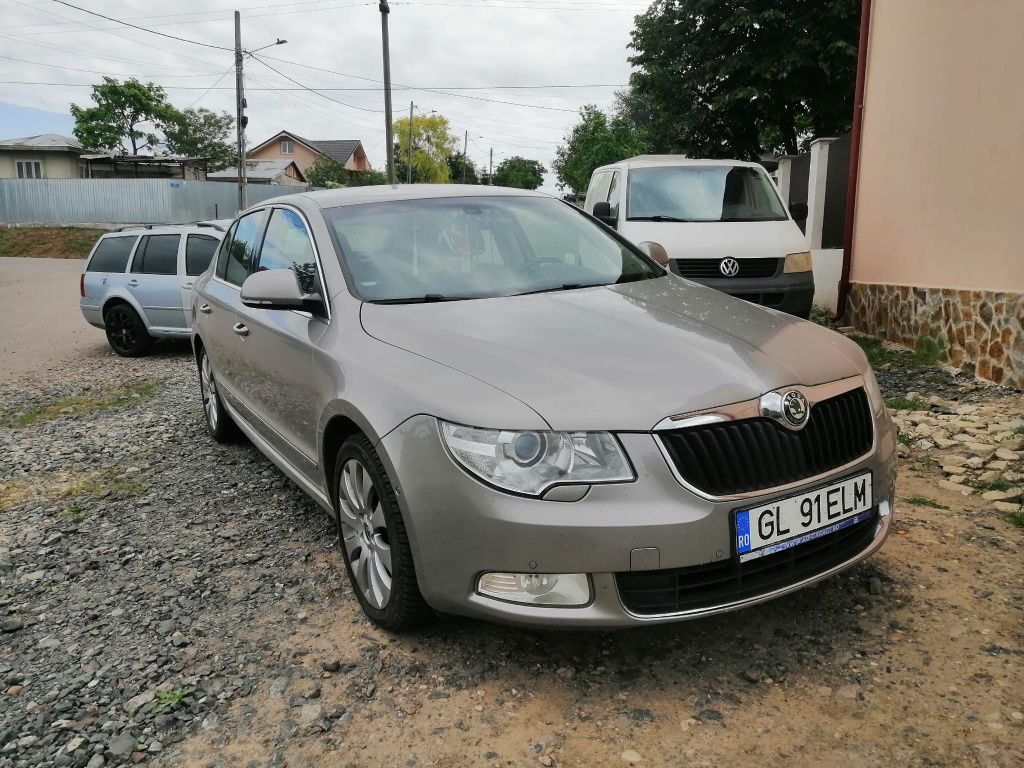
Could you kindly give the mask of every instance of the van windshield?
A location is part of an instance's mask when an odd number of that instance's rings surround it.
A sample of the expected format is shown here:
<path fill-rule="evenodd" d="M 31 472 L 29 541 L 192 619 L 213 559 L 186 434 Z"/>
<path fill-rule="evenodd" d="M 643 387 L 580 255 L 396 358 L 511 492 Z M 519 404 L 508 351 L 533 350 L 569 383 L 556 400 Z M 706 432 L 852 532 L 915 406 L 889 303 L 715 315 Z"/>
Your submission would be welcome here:
<path fill-rule="evenodd" d="M 788 218 L 780 199 L 765 174 L 750 166 L 671 166 L 635 168 L 629 170 L 627 221 L 735 222 L 740 221 L 780 221 Z"/>
<path fill-rule="evenodd" d="M 480 196 L 406 200 L 350 205 L 324 211 L 357 295 L 365 301 L 384 303 L 413 303 L 483 298 L 565 290 L 643 280 L 664 276 L 664 272 L 577 209 L 554 199 L 535 197 Z"/>

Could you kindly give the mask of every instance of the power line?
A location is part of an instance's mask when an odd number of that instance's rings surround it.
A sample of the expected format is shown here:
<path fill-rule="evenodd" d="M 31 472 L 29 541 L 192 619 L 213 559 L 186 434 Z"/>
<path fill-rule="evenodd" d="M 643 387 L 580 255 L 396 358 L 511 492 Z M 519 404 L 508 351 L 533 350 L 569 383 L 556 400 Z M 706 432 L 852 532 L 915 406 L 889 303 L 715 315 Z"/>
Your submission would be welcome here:
<path fill-rule="evenodd" d="M 234 51 L 231 48 L 189 39 L 153 30 L 92 11 L 62 0 L 52 0 L 54 2 L 109 21 L 152 34 L 179 41 L 213 49 L 228 51 Z"/>
<path fill-rule="evenodd" d="M 182 67 L 143 61 L 118 57 L 107 54 L 68 47 L 69 46 L 56 45 L 23 38 L 0 34 L 0 38 L 12 41 L 54 50 L 63 53 L 74 53 L 116 62 L 146 66 L 158 66 L 168 69 L 196 72 L 195 68 Z"/>
<path fill-rule="evenodd" d="M 250 58 L 257 61 L 275 73 L 298 86 L 302 89 L 308 91 L 328 100 L 343 106 L 362 111 L 374 113 L 383 113 L 383 110 L 374 109 L 356 106 L 339 101 L 316 90 L 307 86 L 285 74 L 268 64 L 255 54 L 249 53 Z"/>
<path fill-rule="evenodd" d="M 94 70 L 71 67 L 63 65 L 55 65 L 8 56 L 4 55 L 0 55 L 0 59 L 8 60 L 32 65 L 58 69 L 65 71 L 70 71 L 87 73 L 113 77 L 141 78 L 158 77 L 171 77 L 180 78 L 203 77 L 209 76 L 210 73 L 179 75 L 159 74 L 141 75 L 134 75 L 119 73 L 112 73 Z"/>
<path fill-rule="evenodd" d="M 216 88 L 226 75 L 234 69 L 234 64 L 230 65 L 206 91 L 190 103 L 185 109 L 190 109 L 207 96 L 210 92 Z"/>

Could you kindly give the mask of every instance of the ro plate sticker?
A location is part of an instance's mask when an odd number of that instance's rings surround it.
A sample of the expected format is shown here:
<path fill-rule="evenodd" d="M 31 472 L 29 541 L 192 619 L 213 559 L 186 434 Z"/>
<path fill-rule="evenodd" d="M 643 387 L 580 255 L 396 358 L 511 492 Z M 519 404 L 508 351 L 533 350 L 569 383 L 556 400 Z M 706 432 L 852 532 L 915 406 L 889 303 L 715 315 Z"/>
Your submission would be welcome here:
<path fill-rule="evenodd" d="M 736 515 L 737 554 L 743 554 L 751 551 L 751 539 L 749 525 L 749 511 L 739 511 Z"/>

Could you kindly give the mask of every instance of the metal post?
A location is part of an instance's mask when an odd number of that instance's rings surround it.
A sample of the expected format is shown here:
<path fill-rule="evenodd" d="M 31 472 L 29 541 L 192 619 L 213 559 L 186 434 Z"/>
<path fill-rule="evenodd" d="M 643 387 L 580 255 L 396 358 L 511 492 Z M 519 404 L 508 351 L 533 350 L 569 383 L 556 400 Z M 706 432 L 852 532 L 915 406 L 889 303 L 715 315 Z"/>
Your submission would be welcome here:
<path fill-rule="evenodd" d="M 386 161 L 388 184 L 396 185 L 394 161 L 394 145 L 392 111 L 389 41 L 388 18 L 390 10 L 387 0 L 380 0 L 379 9 L 381 14 L 383 59 L 383 68 L 385 99 L 385 109 L 387 157 Z"/>
<path fill-rule="evenodd" d="M 412 145 L 413 139 L 413 121 L 414 103 L 410 102 L 409 126 L 408 131 L 408 158 L 407 162 L 408 166 L 408 178 L 407 183 L 411 185 L 413 180 L 412 173 L 412 165 L 413 149 Z"/>
<path fill-rule="evenodd" d="M 466 184 L 467 166 L 468 162 L 467 158 L 468 146 L 468 129 L 464 135 L 464 150 L 462 160 L 462 176 L 461 183 Z"/>
<path fill-rule="evenodd" d="M 236 93 L 237 162 L 237 178 L 239 211 L 243 210 L 247 207 L 246 198 L 246 143 L 245 136 L 246 118 L 244 113 L 245 107 L 243 76 L 243 56 L 241 44 L 240 13 L 235 10 L 234 15 L 235 43 Z"/>
<path fill-rule="evenodd" d="M 493 147 L 491 147 L 490 152 L 488 182 L 489 185 L 493 185 Z"/>

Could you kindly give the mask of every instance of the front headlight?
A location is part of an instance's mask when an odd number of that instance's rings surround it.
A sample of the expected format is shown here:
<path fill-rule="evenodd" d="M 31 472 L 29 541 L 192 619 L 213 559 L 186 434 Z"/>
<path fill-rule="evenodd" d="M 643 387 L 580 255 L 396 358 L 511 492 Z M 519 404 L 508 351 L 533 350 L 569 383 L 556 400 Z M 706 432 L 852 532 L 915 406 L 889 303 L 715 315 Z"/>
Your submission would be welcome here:
<path fill-rule="evenodd" d="M 812 258 L 810 252 L 799 252 L 786 255 L 784 266 L 784 273 L 794 273 L 812 271 Z"/>
<path fill-rule="evenodd" d="M 876 416 L 880 415 L 886 407 L 885 401 L 872 368 L 868 365 L 863 375 L 865 388 L 866 392 L 872 412 Z"/>
<path fill-rule="evenodd" d="M 617 439 L 608 432 L 573 432 L 517 431 L 478 428 L 440 421 L 442 436 L 453 457 L 465 468 L 486 482 L 509 491 L 538 496 L 554 485 L 568 483 L 584 484 L 633 481 L 635 477 Z"/>

